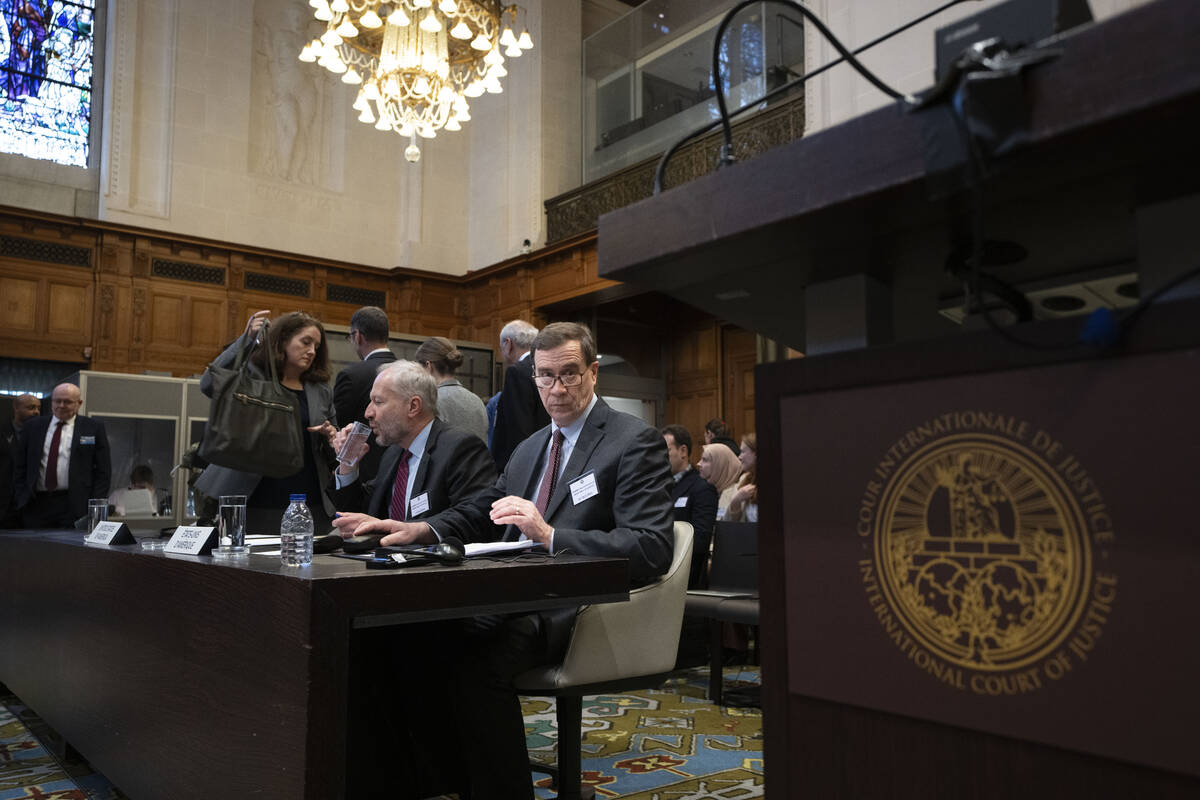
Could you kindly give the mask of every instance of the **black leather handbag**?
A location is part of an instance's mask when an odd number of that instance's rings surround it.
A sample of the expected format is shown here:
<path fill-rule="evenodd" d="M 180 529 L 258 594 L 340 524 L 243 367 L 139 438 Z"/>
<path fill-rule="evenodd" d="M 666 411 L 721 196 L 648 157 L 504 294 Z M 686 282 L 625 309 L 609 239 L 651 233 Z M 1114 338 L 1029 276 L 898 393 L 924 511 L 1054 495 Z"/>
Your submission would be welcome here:
<path fill-rule="evenodd" d="M 250 341 L 239 351 L 232 368 L 220 367 L 214 362 L 207 367 L 213 378 L 209 420 L 198 453 L 205 461 L 233 469 L 275 478 L 291 476 L 304 467 L 304 443 L 300 427 L 299 410 L 293 393 L 279 383 L 274 357 L 267 356 L 269 377 L 261 377 L 249 369 L 249 356 L 258 340 L 267 346 L 268 323 L 264 323 L 258 337 Z"/>

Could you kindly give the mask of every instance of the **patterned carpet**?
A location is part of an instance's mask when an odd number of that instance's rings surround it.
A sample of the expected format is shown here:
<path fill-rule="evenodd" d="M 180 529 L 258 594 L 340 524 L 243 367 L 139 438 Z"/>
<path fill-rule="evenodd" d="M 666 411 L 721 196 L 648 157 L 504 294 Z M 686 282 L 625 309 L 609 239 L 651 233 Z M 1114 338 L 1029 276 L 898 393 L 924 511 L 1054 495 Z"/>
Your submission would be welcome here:
<path fill-rule="evenodd" d="M 597 798 L 624 798 L 628 800 L 736 800 L 764 797 L 761 711 L 756 708 L 716 707 L 706 701 L 707 670 L 698 668 L 680 671 L 661 689 L 585 698 L 583 709 L 583 769 L 585 782 L 595 787 Z M 12 694 L 0 691 L 0 800 L 128 800 L 81 759 Z M 523 698 L 528 745 L 534 758 L 553 764 L 556 733 L 553 698 Z M 757 686 L 759 678 L 757 667 L 733 667 L 725 669 L 725 691 Z M 545 776 L 534 776 L 537 798 L 556 797 Z"/>

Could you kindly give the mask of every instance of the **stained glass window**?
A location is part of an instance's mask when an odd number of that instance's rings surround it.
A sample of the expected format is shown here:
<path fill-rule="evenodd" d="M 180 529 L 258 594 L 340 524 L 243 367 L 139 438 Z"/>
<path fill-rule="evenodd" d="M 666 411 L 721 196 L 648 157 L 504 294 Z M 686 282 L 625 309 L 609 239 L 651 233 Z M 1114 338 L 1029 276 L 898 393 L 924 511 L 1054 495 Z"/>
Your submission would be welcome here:
<path fill-rule="evenodd" d="M 94 0 L 0 0 L 0 151 L 77 166 L 87 166 L 92 97 Z"/>

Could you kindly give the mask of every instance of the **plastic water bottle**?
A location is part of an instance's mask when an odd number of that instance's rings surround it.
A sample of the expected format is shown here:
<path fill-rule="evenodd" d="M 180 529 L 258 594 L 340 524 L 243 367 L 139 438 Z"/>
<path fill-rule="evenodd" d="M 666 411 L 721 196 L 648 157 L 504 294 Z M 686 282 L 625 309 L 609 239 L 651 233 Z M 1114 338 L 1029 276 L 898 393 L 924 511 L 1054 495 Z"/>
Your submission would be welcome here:
<path fill-rule="evenodd" d="M 281 563 L 285 566 L 303 566 L 312 562 L 314 525 L 311 513 L 307 507 L 305 494 L 291 494 L 290 503 L 282 518 L 280 531 L 281 541 Z"/>

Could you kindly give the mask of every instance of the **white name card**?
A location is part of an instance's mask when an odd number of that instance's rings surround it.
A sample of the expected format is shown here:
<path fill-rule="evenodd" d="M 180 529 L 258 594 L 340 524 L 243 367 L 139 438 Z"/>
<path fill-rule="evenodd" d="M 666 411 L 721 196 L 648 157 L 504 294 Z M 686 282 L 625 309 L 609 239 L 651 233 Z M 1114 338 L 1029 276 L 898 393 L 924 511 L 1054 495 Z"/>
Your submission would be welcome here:
<path fill-rule="evenodd" d="M 188 555 L 201 555 L 206 549 L 210 550 L 215 543 L 215 526 L 179 526 L 165 547 L 163 552 Z"/>
<path fill-rule="evenodd" d="M 97 523 L 92 532 L 85 537 L 85 541 L 89 543 L 106 545 L 129 544 L 134 543 L 134 538 L 127 525 L 118 521 L 105 521 Z"/>

